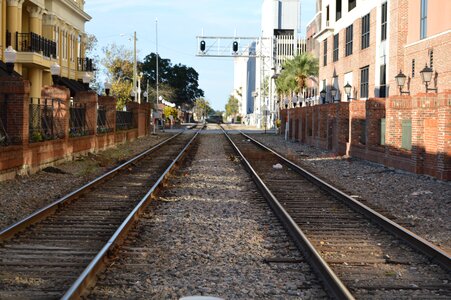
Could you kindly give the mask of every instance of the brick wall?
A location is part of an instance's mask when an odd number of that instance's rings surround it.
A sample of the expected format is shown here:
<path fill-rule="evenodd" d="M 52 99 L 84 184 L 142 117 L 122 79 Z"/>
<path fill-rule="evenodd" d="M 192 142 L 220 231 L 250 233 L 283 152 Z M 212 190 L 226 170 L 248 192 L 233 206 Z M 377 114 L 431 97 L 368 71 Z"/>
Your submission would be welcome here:
<path fill-rule="evenodd" d="M 29 141 L 29 95 L 30 89 L 29 82 L 11 77 L 0 78 L 0 100 L 7 100 L 8 125 L 7 129 L 8 133 L 15 141 L 12 145 L 0 147 L 0 180 L 13 178 L 17 174 L 33 173 L 47 166 L 71 159 L 75 156 L 108 148 L 118 144 L 133 140 L 149 133 L 150 111 L 149 104 L 142 104 L 132 103 L 129 108 L 133 112 L 137 128 L 115 132 L 115 99 L 111 97 L 101 97 L 98 101 L 97 96 L 94 92 L 87 92 L 76 95 L 75 101 L 87 104 L 87 118 L 93 134 L 97 130 L 97 102 L 107 107 L 107 118 L 113 131 L 79 137 L 69 137 L 69 116 L 68 112 L 69 92 L 67 88 L 55 86 L 42 88 L 42 99 L 56 99 L 60 108 L 57 117 L 62 119 L 65 135 L 58 139 L 31 143 Z"/>
<path fill-rule="evenodd" d="M 425 174 L 444 180 L 451 180 L 451 89 L 438 94 L 432 93 L 427 94 L 421 93 L 414 96 L 394 96 L 387 99 L 371 99 L 364 101 L 345 102 L 290 109 L 290 119 L 296 120 L 297 125 L 290 128 L 295 133 L 288 133 L 291 138 L 322 149 L 329 149 L 340 155 L 348 155 L 372 161 L 396 168 L 419 174 Z M 287 114 L 287 110 L 282 110 L 280 115 L 282 119 L 282 134 L 284 134 L 284 125 Z M 385 143 L 382 144 L 382 119 L 385 119 Z M 410 135 L 411 147 L 406 147 L 408 139 Z M 299 126 L 299 133 L 296 134 L 296 126 Z"/>

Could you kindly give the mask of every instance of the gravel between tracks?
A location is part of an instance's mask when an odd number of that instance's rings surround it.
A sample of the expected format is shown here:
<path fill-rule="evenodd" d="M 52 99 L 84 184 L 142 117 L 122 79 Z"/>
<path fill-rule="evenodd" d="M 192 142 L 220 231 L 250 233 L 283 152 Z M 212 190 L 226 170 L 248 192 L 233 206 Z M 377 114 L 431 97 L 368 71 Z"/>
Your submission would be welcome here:
<path fill-rule="evenodd" d="M 397 219 L 396 221 L 427 240 L 437 245 L 451 254 L 451 223 L 449 219 L 451 211 L 451 182 L 440 181 L 427 176 L 412 174 L 359 159 L 336 156 L 330 152 L 317 149 L 297 142 L 285 141 L 283 136 L 272 134 L 251 134 L 251 136 L 271 147 L 306 169 L 316 174 L 320 177 L 350 194 L 356 196 L 357 201 L 363 199 L 367 205 L 379 211 L 386 211 Z"/>
<path fill-rule="evenodd" d="M 100 277 L 89 299 L 107 298 L 134 299 L 177 299 L 182 296 L 195 295 L 212 295 L 228 299 L 319 299 L 327 297 L 312 274 L 309 266 L 305 262 L 275 263 L 264 262 L 276 258 L 302 260 L 299 253 L 256 189 L 249 176 L 235 156 L 226 154 L 223 147 L 228 143 L 222 135 L 200 135 L 200 143 L 193 162 L 184 166 L 171 178 L 168 187 L 138 222 L 137 227 L 126 241 L 117 258 Z"/>
<path fill-rule="evenodd" d="M 145 150 L 161 141 L 171 134 L 167 134 L 161 133 L 157 135 L 150 135 L 97 153 L 77 157 L 72 161 L 66 162 L 55 167 L 29 176 L 20 176 L 13 180 L 0 182 L 0 229 L 12 224 L 27 216 L 38 209 L 53 202 L 76 188 L 81 186 L 125 160 Z"/>

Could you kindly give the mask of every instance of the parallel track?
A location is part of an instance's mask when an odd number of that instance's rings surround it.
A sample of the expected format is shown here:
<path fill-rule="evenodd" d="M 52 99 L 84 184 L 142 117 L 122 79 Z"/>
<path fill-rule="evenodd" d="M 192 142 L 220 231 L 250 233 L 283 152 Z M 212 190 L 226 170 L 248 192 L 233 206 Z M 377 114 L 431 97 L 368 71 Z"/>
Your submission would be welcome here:
<path fill-rule="evenodd" d="M 20 222 L 0 232 L 0 299 L 53 299 L 62 298 L 67 299 L 80 297 L 86 287 L 91 284 L 95 274 L 102 266 L 108 255 L 122 240 L 130 227 L 154 195 L 157 189 L 185 152 L 199 132 L 179 134 L 146 151 L 115 169 Z"/>
<path fill-rule="evenodd" d="M 334 298 L 375 298 L 386 299 L 419 298 L 451 299 L 450 257 L 446 254 L 414 234 L 358 203 L 353 199 L 268 149 L 245 134 L 229 136 L 230 140 L 236 145 L 236 151 L 244 156 L 241 159 L 253 176 L 265 196 L 297 242 L 322 278 Z M 279 163 L 284 166 L 281 170 L 272 167 Z"/>

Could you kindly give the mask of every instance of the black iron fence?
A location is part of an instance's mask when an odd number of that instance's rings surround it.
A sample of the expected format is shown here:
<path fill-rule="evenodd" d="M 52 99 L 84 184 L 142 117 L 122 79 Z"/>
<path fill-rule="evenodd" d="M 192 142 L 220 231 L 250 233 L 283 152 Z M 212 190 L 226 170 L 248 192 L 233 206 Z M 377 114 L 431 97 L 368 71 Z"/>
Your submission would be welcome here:
<path fill-rule="evenodd" d="M 90 134 L 86 116 L 86 104 L 75 103 L 71 103 L 69 111 L 70 115 L 69 122 L 69 137 L 85 136 Z"/>
<path fill-rule="evenodd" d="M 55 99 L 46 99 L 32 98 L 29 107 L 29 138 L 30 142 L 39 142 L 47 140 L 59 139 L 64 137 L 64 132 L 62 114 L 63 111 L 60 104 L 60 101 Z"/>
<path fill-rule="evenodd" d="M 116 130 L 127 130 L 133 128 L 133 114 L 132 112 L 122 111 L 117 111 L 116 114 Z"/>
<path fill-rule="evenodd" d="M 6 146 L 10 144 L 9 135 L 8 137 L 7 128 L 7 108 L 6 106 L 7 104 L 6 100 L 3 96 L 0 102 L 0 146 Z"/>
<path fill-rule="evenodd" d="M 113 130 L 111 123 L 110 125 L 107 118 L 107 111 L 103 106 L 99 106 L 97 110 L 97 133 L 101 134 L 103 133 L 112 132 Z"/>
<path fill-rule="evenodd" d="M 95 71 L 94 64 L 93 65 L 93 60 L 89 58 L 78 58 L 78 71 L 91 72 Z"/>
<path fill-rule="evenodd" d="M 22 33 L 16 32 L 16 47 L 17 51 L 24 52 L 31 52 L 42 53 L 44 56 L 56 58 L 56 43 L 37 34 L 32 32 L 28 33 Z"/>

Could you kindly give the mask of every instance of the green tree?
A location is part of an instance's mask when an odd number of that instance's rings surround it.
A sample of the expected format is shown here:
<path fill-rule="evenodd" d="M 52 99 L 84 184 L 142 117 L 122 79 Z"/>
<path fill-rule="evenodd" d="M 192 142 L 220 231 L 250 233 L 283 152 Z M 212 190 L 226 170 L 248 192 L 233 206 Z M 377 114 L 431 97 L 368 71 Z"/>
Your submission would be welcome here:
<path fill-rule="evenodd" d="M 165 106 L 163 110 L 164 115 L 166 119 L 167 120 L 168 120 L 170 115 L 174 116 L 173 117 L 173 120 L 176 120 L 178 116 L 178 112 L 176 108 L 175 107 Z"/>
<path fill-rule="evenodd" d="M 239 112 L 239 104 L 238 100 L 235 96 L 231 95 L 232 96 L 229 96 L 228 102 L 225 106 L 226 117 L 230 117 L 228 116 L 235 117 Z"/>
<path fill-rule="evenodd" d="M 197 98 L 194 102 L 194 108 L 193 110 L 197 117 L 199 122 L 202 118 L 205 118 L 215 112 L 214 111 L 212 108 L 211 108 L 209 103 L 208 100 L 205 99 L 201 97 L 199 98 Z"/>
<path fill-rule="evenodd" d="M 314 77 L 318 75 L 318 59 L 314 57 L 311 53 L 304 53 L 297 56 L 290 60 L 287 60 L 283 65 L 283 70 L 279 76 L 276 81 L 276 89 L 280 96 L 288 96 L 293 93 L 303 92 L 306 87 L 306 82 L 308 78 L 312 76 Z"/>
<path fill-rule="evenodd" d="M 199 87 L 198 81 L 199 77 L 198 73 L 192 68 L 181 64 L 173 65 L 169 59 L 164 59 L 158 56 L 158 67 L 159 83 L 161 87 L 166 87 L 167 92 L 171 94 L 171 97 L 166 99 L 173 102 L 177 105 L 188 104 L 192 105 L 194 99 L 204 96 L 204 92 Z M 156 87 L 156 53 L 151 53 L 145 57 L 142 63 L 140 66 L 144 76 L 143 84 L 148 81 L 152 88 Z"/>
<path fill-rule="evenodd" d="M 112 84 L 112 93 L 117 99 L 117 109 L 121 109 L 125 106 L 126 102 L 130 100 L 130 94 L 132 90 L 133 66 L 133 51 L 125 48 L 124 46 L 119 46 L 114 43 L 102 49 L 104 56 L 101 61 L 102 65 L 105 67 L 108 78 Z"/>

